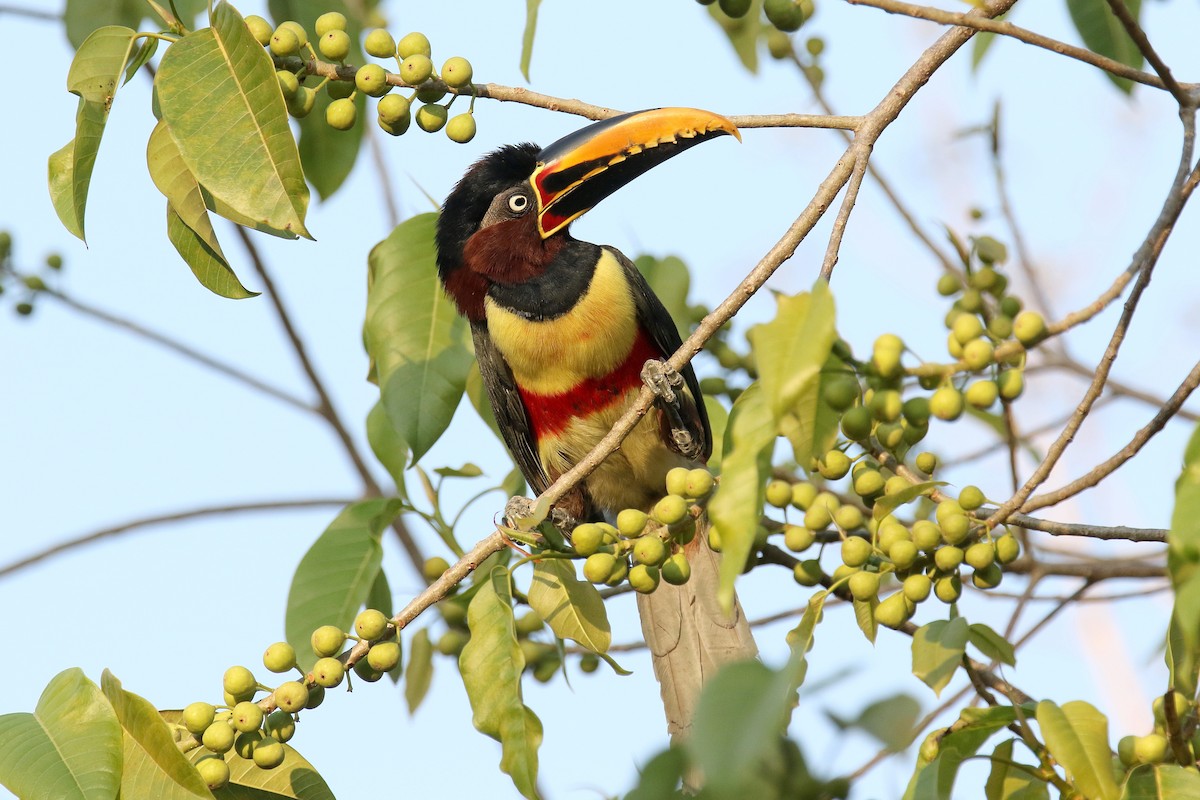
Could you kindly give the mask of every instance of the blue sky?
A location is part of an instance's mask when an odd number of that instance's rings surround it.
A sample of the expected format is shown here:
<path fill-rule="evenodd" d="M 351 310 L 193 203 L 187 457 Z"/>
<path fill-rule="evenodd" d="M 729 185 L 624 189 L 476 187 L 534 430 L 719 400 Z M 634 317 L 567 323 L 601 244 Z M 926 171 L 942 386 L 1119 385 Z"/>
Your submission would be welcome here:
<path fill-rule="evenodd" d="M 308 497 L 355 497 L 359 485 L 336 441 L 318 420 L 46 300 L 30 321 L 0 312 L 0 566 L 61 540 L 130 519 L 208 504 Z M 940 71 L 880 141 L 873 157 L 926 229 L 1010 237 L 999 216 L 985 141 L 958 133 L 987 121 L 998 98 L 1005 118 L 1004 152 L 1016 211 L 1059 315 L 1088 303 L 1122 270 L 1153 219 L 1175 168 L 1180 128 L 1168 97 L 1156 91 L 1121 96 L 1094 69 L 1012 41 L 1001 41 L 975 75 L 964 52 Z M 0 648 L 22 658 L 0 687 L 0 712 L 31 709 L 48 679 L 67 666 L 81 666 L 95 680 L 105 667 L 161 708 L 219 697 L 220 675 L 232 663 L 258 667 L 261 650 L 281 636 L 290 573 L 336 509 L 329 510 L 250 515 L 143 530 L 64 555 L 0 581 Z M 72 296 L 171 335 L 305 398 L 311 393 L 265 299 L 230 302 L 203 291 L 165 240 L 163 203 L 145 172 L 144 142 L 153 124 L 147 81 L 134 80 L 117 97 L 92 186 L 87 249 L 57 225 L 45 188 L 45 158 L 71 137 L 76 100 L 63 89 L 71 54 L 59 27 L 0 14 L 11 63 L 27 65 L 25 76 L 8 84 L 9 124 L 0 128 L 0 228 L 13 231 L 19 265 L 31 269 L 53 250 L 68 262 L 59 284 Z M 479 136 L 465 147 L 417 131 L 382 142 L 390 183 L 364 158 L 340 193 L 309 214 L 316 243 L 258 241 L 337 406 L 365 448 L 361 423 L 375 396 L 360 343 L 367 250 L 389 231 L 382 192 L 391 191 L 404 215 L 429 210 L 477 156 L 504 142 L 555 140 L 583 121 L 520 105 L 478 102 Z M 694 268 L 693 299 L 715 305 L 785 230 L 842 150 L 837 134 L 815 130 L 753 131 L 697 149 L 644 177 L 575 224 L 574 235 L 636 253 L 678 254 Z M 730 114 L 817 110 L 809 90 L 792 69 L 764 58 L 758 77 L 744 72 L 703 9 L 689 2 L 577 4 L 551 0 L 543 5 L 530 87 L 620 109 L 690 104 Z M 499 747 L 473 730 L 461 681 L 443 659 L 424 707 L 410 720 L 400 693 L 382 682 L 333 699 L 304 718 L 294 742 L 343 798 L 361 796 L 385 774 L 411 794 L 511 796 L 511 783 L 498 771 Z M 1059 616 L 1025 652 L 1009 678 L 1035 697 L 1090 700 L 1112 716 L 1112 736 L 1149 729 L 1149 699 L 1164 683 L 1159 648 L 1169 598 L 1162 595 L 1116 606 L 1091 605 Z M 527 686 L 527 700 L 546 724 L 541 781 L 553 798 L 589 798 L 630 788 L 638 765 L 665 743 L 656 690 L 644 655 L 622 657 L 633 677 L 586 676 Z M 939 270 L 868 179 L 852 218 L 833 284 L 841 332 L 861 353 L 880 332 L 897 332 L 926 359 L 942 358 L 945 304 L 932 290 Z M 812 658 L 810 683 L 841 678 L 832 691 L 803 699 L 792 726 L 811 762 L 849 771 L 876 751 L 865 737 L 830 737 L 824 710 L 850 717 L 873 699 L 907 691 L 931 709 L 937 701 L 906 669 L 908 639 L 884 633 L 872 649 L 844 611 L 826 615 Z M 1129 383 L 1169 395 L 1197 358 L 1196 211 L 1184 212 L 1113 374 Z M 940 31 L 935 26 L 826 1 L 801 35 L 826 36 L 826 94 L 841 113 L 865 113 Z M 472 3 L 470 17 L 434 3 L 390 3 L 391 31 L 425 30 L 437 61 L 458 53 L 472 59 L 477 81 L 517 85 L 523 3 Z M 1187 423 L 1174 422 L 1107 485 L 1046 514 L 1055 519 L 1165 527 Z M 1050 483 L 1065 483 L 1119 448 L 1154 409 L 1122 400 L 1090 419 Z M 1146 3 L 1146 26 L 1178 76 L 1194 79 L 1199 59 L 1188 35 L 1200 22 L 1195 3 Z M 465 404 L 446 438 L 422 461 L 429 467 L 475 460 L 498 481 L 508 468 L 502 450 Z M 1057 417 L 1083 394 L 1083 381 L 1040 373 L 1019 408 L 1025 427 Z M 778 571 L 752 574 L 739 588 L 751 618 L 802 605 L 807 593 Z M 830 225 L 826 220 L 771 281 L 771 289 L 793 293 L 809 287 L 819 267 Z M 1076 41 L 1061 3 L 1020 6 L 1012 20 L 1056 38 Z M 1003 497 L 1007 468 L 995 458 L 943 477 Z M 892 797 L 907 778 L 910 757 L 877 768 L 854 797 Z M 971 451 L 984 433 L 962 422 L 935 427 L 929 442 L 946 454 Z M 1116 311 L 1068 337 L 1076 357 L 1091 363 L 1104 348 Z M 396 547 L 384 559 L 399 604 L 420 586 Z M 973 596 L 963 610 L 972 621 L 1004 622 L 1008 603 Z M 463 540 L 483 537 L 500 502 L 498 494 L 468 514 Z M 638 636 L 633 602 L 611 607 L 615 642 Z M 762 628 L 759 647 L 770 664 L 783 659 L 786 624 Z M 1063 550 L 1136 555 L 1147 547 L 1054 542 Z M 221 232 L 248 287 L 260 288 L 231 231 Z M 737 327 L 768 318 L 773 304 L 766 295 L 749 303 Z M 972 205 L 988 212 L 981 223 L 970 223 Z"/>

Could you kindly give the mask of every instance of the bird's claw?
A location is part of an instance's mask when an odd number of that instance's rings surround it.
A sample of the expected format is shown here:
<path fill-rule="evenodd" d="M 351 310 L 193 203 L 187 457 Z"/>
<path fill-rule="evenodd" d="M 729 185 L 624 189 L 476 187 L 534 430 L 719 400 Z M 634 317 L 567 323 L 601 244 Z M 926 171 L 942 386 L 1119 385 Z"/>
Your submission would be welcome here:
<path fill-rule="evenodd" d="M 655 395 L 668 404 L 674 404 L 678 402 L 675 389 L 683 386 L 684 382 L 683 376 L 666 362 L 661 360 L 653 359 L 647 361 L 642 368 L 641 377 L 643 383 L 653 391 Z"/>
<path fill-rule="evenodd" d="M 522 529 L 522 522 L 534 516 L 535 512 L 536 501 L 523 496 L 513 496 L 507 502 L 504 509 L 504 517 L 509 526 L 518 529 Z"/>

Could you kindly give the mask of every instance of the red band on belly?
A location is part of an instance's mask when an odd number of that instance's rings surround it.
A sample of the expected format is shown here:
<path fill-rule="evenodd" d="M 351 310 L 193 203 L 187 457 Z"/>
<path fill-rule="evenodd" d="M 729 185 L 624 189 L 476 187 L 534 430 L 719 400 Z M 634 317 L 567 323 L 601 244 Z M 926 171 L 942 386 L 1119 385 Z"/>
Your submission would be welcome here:
<path fill-rule="evenodd" d="M 564 431 L 574 419 L 589 416 L 606 408 L 617 402 L 629 391 L 642 385 L 641 370 L 647 360 L 664 357 L 639 328 L 638 333 L 630 352 L 621 365 L 604 377 L 585 379 L 568 391 L 553 395 L 536 394 L 517 386 L 530 420 L 535 438 L 539 440 L 544 436 L 558 434 Z"/>

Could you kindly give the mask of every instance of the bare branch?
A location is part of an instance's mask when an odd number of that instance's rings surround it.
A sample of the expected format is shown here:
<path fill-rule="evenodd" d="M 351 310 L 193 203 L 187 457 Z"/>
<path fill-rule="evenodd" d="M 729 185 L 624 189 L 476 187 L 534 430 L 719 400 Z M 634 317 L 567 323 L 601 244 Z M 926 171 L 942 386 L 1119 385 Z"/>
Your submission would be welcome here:
<path fill-rule="evenodd" d="M 855 204 L 867 168 L 869 164 L 870 152 L 860 154 L 855 164 L 843 198 L 842 204 L 835 219 L 821 270 L 821 277 L 827 282 L 831 280 L 833 270 L 837 262 L 841 244 L 849 218 Z"/>
<path fill-rule="evenodd" d="M 1176 81 L 1169 68 L 1154 49 L 1144 31 L 1133 16 L 1123 0 L 1107 0 L 1110 8 L 1157 74 L 1168 91 L 1172 94 L 1183 109 L 1195 109 L 1196 99 L 1188 94 Z"/>
<path fill-rule="evenodd" d="M 252 239 L 245 228 L 237 224 L 235 228 L 264 286 L 264 293 L 269 299 L 302 368 L 318 397 L 317 413 L 327 420 L 360 477 L 369 496 L 382 496 L 382 491 L 337 412 L 329 394 L 316 370 L 283 302 Z M 425 558 L 401 518 L 397 517 L 391 525 L 415 570 L 421 575 Z"/>
<path fill-rule="evenodd" d="M 850 4 L 874 7 L 887 12 L 949 25 L 964 26 L 1006 36 L 1097 67 L 1119 77 L 1156 88 L 1168 89 L 1162 79 L 1091 51 L 1049 38 L 1009 23 L 970 14 L 957 13 L 895 0 L 847 0 Z"/>
<path fill-rule="evenodd" d="M 330 498 L 324 499 L 280 500 L 201 507 L 172 513 L 141 518 L 91 532 L 57 544 L 0 568 L 0 579 L 59 554 L 108 538 L 147 527 L 213 516 L 221 516 L 256 511 L 271 511 L 306 508 L 323 508 L 333 506 L 344 506 L 356 501 L 360 498 Z"/>

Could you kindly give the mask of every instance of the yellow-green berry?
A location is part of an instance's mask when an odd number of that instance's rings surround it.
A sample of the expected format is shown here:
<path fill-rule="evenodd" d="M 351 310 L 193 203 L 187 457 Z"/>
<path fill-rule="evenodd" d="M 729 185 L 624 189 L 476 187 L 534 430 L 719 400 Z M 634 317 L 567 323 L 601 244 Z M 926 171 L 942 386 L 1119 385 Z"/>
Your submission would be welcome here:
<path fill-rule="evenodd" d="M 387 58 L 394 57 L 397 52 L 395 40 L 386 29 L 376 28 L 367 33 L 364 42 L 364 48 L 368 55 L 378 58 Z"/>
<path fill-rule="evenodd" d="M 425 104 L 420 107 L 416 113 L 415 117 L 417 125 L 423 130 L 430 133 L 436 132 L 442 128 L 446 123 L 447 119 L 447 110 L 445 106 L 434 104 Z"/>
<path fill-rule="evenodd" d="M 268 21 L 262 17 L 257 15 L 249 15 L 244 18 L 244 21 L 251 34 L 258 43 L 264 47 L 269 45 L 274 31 L 272 27 Z"/>
<path fill-rule="evenodd" d="M 327 12 L 320 15 L 316 20 L 314 26 L 315 33 L 318 37 L 322 37 L 326 34 L 332 31 L 345 31 L 347 24 L 346 16 L 338 12 Z"/>
<path fill-rule="evenodd" d="M 470 84 L 473 76 L 472 66 L 467 59 L 460 57 L 452 57 L 444 63 L 440 74 L 443 81 L 452 88 L 459 89 Z"/>
<path fill-rule="evenodd" d="M 400 642 L 396 641 L 376 642 L 367 653 L 367 661 L 373 669 L 382 672 L 388 672 L 395 668 L 399 663 L 402 655 Z"/>
<path fill-rule="evenodd" d="M 431 56 L 431 48 L 429 40 L 423 33 L 417 32 L 412 32 L 401 38 L 397 45 L 397 54 L 402 60 L 416 54 L 423 55 L 427 57 Z"/>

